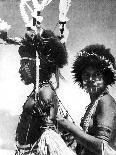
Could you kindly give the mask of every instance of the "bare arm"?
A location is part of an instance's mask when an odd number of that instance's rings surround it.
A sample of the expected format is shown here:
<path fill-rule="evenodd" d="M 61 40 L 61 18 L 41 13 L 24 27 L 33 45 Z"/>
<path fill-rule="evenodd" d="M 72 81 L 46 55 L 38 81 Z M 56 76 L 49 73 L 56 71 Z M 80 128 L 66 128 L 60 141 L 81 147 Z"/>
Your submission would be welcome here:
<path fill-rule="evenodd" d="M 100 139 L 96 138 L 95 137 L 88 134 L 87 134 L 77 126 L 65 119 L 57 119 L 58 123 L 62 125 L 65 129 L 69 131 L 74 135 L 78 142 L 86 148 L 90 150 L 91 152 L 95 152 L 96 153 L 97 151 L 98 155 L 101 151 L 101 145 L 102 141 Z"/>
<path fill-rule="evenodd" d="M 83 131 L 77 126 L 65 119 L 58 119 L 58 123 L 62 125 L 66 129 L 68 130 L 76 137 L 77 141 L 87 149 L 92 152 L 96 154 L 100 154 L 102 150 L 102 142 L 103 138 L 105 140 L 111 138 L 108 130 L 104 130 L 107 126 L 111 128 L 112 128 L 113 124 L 112 121 L 114 117 L 114 111 L 116 111 L 116 109 L 113 107 L 116 107 L 114 103 L 113 102 L 115 101 L 113 101 L 111 96 L 106 96 L 101 100 L 99 101 L 98 106 L 96 117 L 97 117 L 97 125 L 99 126 L 100 124 L 104 125 L 102 132 L 101 130 L 102 129 L 96 126 L 96 130 L 93 136 L 92 136 L 88 134 Z M 111 113 L 110 118 L 109 117 L 109 113 Z M 109 138 L 108 137 L 109 135 Z"/>
<path fill-rule="evenodd" d="M 58 109 L 58 100 L 54 91 L 49 85 L 47 85 L 43 87 L 40 92 L 40 96 L 45 103 L 49 105 L 50 105 L 50 117 L 49 115 L 50 120 L 55 120 L 56 118 L 57 113 Z"/>

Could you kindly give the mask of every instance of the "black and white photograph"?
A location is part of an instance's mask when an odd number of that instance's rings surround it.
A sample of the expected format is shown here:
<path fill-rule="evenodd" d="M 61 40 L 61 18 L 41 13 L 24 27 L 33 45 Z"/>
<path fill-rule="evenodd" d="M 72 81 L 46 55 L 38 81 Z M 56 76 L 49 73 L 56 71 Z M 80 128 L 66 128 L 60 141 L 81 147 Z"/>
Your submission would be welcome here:
<path fill-rule="evenodd" d="M 116 1 L 114 0 L 0 0 L 0 155 L 116 155 Z"/>

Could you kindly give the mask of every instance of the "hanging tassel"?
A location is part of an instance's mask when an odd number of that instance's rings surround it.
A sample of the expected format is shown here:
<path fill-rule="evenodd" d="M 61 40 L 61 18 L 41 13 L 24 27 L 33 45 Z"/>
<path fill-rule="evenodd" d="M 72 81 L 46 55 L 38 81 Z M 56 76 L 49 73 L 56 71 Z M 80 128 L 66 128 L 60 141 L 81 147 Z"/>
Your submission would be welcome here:
<path fill-rule="evenodd" d="M 69 35 L 69 30 L 67 28 L 65 23 L 61 22 L 59 22 L 60 25 L 59 30 L 60 28 L 61 37 L 61 41 L 62 43 L 66 43 L 67 40 Z"/>
<path fill-rule="evenodd" d="M 59 78 L 60 78 L 64 80 L 65 80 L 65 79 L 60 72 L 59 68 L 56 68 L 55 79 L 56 77 L 56 86 L 55 90 L 59 88 Z"/>
<path fill-rule="evenodd" d="M 76 155 L 73 151 L 68 148 L 66 144 L 61 137 L 61 136 L 54 131 L 50 129 L 46 129 L 39 140 L 37 145 L 38 145 L 37 149 L 37 153 L 40 155 Z"/>

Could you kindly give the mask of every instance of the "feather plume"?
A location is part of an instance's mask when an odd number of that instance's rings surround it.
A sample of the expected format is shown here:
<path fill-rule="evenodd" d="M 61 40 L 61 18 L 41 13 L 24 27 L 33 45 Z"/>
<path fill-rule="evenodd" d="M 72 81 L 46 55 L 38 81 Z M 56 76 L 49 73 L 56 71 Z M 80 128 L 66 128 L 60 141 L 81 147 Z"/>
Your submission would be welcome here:
<path fill-rule="evenodd" d="M 62 21 L 68 21 L 69 20 L 66 16 L 68 11 L 71 4 L 70 5 L 71 1 L 72 0 L 60 0 L 59 7 L 59 13 L 60 11 L 59 16 L 59 20 Z"/>

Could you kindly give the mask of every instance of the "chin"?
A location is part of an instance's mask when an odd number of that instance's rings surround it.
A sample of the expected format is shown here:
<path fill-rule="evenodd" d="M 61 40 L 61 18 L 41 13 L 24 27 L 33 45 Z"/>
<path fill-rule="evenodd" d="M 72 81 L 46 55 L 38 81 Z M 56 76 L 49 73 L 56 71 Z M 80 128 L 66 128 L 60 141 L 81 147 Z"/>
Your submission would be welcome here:
<path fill-rule="evenodd" d="M 95 88 L 97 87 L 93 88 L 87 89 L 87 92 L 90 94 L 94 94 L 98 93 L 98 89 Z"/>
<path fill-rule="evenodd" d="M 33 82 L 31 82 L 28 80 L 22 79 L 21 77 L 21 81 L 26 85 L 28 85 L 32 83 Z"/>

